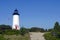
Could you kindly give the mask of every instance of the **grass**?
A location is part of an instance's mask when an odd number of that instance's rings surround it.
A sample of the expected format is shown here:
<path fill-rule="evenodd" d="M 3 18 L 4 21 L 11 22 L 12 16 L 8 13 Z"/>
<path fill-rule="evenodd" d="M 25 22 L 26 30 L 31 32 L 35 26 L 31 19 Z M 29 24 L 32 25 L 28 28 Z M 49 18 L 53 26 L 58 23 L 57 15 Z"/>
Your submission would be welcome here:
<path fill-rule="evenodd" d="M 21 28 L 20 30 L 12 30 L 10 29 L 0 30 L 0 40 L 30 40 L 29 33 L 25 28 Z"/>
<path fill-rule="evenodd" d="M 60 38 L 58 38 L 54 36 L 52 36 L 50 32 L 48 32 L 44 34 L 45 39 L 48 40 L 60 40 Z"/>
<path fill-rule="evenodd" d="M 0 40 L 30 40 L 29 35 L 30 34 L 25 34 L 24 36 L 20 35 L 7 35 L 3 34 L 5 35 L 0 35 Z"/>
<path fill-rule="evenodd" d="M 4 35 L 0 35 L 0 40 L 7 40 L 2 36 Z"/>

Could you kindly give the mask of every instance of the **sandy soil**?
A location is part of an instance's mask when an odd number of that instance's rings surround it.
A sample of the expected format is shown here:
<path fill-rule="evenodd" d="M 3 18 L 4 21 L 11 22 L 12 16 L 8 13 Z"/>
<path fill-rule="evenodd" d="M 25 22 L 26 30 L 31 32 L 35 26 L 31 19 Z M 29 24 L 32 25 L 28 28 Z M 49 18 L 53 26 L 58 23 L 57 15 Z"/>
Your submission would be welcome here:
<path fill-rule="evenodd" d="M 30 32 L 30 36 L 31 40 L 45 40 L 43 36 L 44 34 L 45 33 L 35 32 Z"/>

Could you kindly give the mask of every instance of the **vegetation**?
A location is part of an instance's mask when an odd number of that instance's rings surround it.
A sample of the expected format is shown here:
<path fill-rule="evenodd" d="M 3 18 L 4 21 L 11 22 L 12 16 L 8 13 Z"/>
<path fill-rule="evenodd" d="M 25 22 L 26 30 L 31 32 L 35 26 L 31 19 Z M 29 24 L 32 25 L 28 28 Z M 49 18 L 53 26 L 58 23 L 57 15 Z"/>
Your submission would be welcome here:
<path fill-rule="evenodd" d="M 25 34 L 24 36 L 20 35 L 4 35 L 4 38 L 7 40 L 29 40 L 30 38 L 29 39 L 29 34 Z"/>
<path fill-rule="evenodd" d="M 50 29 L 46 30 L 48 29 L 44 30 L 43 28 L 33 27 L 29 29 L 27 29 L 23 27 L 19 30 L 12 30 L 11 26 L 7 25 L 0 25 L 0 40 L 21 40 L 19 39 L 24 40 L 29 40 L 30 39 L 29 36 L 29 32 L 48 32 L 44 34 L 45 39 L 48 40 L 60 40 L 60 27 L 59 22 L 57 22 L 54 24 L 54 28 Z M 14 39 L 11 39 L 12 38 Z"/>
<path fill-rule="evenodd" d="M 28 31 L 27 29 L 22 27 L 20 30 L 20 34 L 23 35 L 29 32 Z"/>
<path fill-rule="evenodd" d="M 0 40 L 6 40 L 1 34 L 0 36 Z"/>
<path fill-rule="evenodd" d="M 52 33 L 48 33 L 44 34 L 45 39 L 48 40 L 60 40 L 60 38 L 56 37 L 52 35 L 50 34 Z"/>
<path fill-rule="evenodd" d="M 11 26 L 7 25 L 0 25 L 0 40 L 29 40 L 30 39 L 29 36 L 27 29 L 23 27 L 19 30 L 13 30 L 12 31 Z"/>
<path fill-rule="evenodd" d="M 60 27 L 59 22 L 56 22 L 53 29 L 49 29 L 48 32 L 44 34 L 45 39 L 48 40 L 60 40 Z"/>
<path fill-rule="evenodd" d="M 60 26 L 58 22 L 56 22 L 53 29 L 51 33 L 52 33 L 52 35 L 56 37 L 60 37 Z"/>
<path fill-rule="evenodd" d="M 45 30 L 43 28 L 33 27 L 28 31 L 33 32 L 45 32 Z"/>

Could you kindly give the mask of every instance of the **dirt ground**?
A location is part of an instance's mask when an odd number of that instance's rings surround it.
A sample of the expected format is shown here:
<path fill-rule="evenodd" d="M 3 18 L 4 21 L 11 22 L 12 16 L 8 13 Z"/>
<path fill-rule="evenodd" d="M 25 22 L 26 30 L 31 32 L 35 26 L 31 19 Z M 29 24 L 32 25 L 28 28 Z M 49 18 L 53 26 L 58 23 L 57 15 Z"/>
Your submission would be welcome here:
<path fill-rule="evenodd" d="M 44 34 L 45 33 L 37 32 L 30 32 L 30 36 L 31 40 L 45 40 L 43 36 Z"/>

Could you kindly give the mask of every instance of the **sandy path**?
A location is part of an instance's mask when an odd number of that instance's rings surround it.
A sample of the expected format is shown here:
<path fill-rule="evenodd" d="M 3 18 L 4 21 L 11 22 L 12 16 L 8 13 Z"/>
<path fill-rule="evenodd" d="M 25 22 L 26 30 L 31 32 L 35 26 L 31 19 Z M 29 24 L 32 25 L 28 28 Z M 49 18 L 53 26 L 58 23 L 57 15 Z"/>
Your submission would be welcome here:
<path fill-rule="evenodd" d="M 30 32 L 30 36 L 31 40 L 45 40 L 43 36 L 44 34 L 45 33 L 35 32 Z"/>

